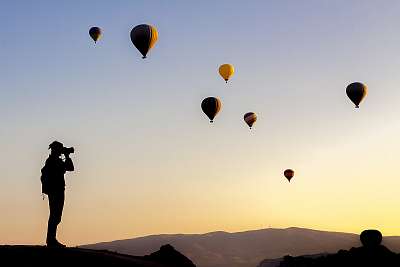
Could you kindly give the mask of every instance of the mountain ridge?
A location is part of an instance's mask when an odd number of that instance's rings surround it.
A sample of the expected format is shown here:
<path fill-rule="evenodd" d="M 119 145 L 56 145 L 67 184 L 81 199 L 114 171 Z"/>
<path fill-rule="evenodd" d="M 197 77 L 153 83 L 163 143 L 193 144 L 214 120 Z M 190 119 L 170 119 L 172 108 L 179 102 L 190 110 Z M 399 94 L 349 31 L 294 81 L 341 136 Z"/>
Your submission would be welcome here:
<path fill-rule="evenodd" d="M 335 253 L 341 249 L 349 249 L 360 245 L 359 235 L 354 233 L 348 233 L 310 229 L 298 227 L 290 227 L 286 228 L 267 228 L 237 232 L 215 231 L 202 234 L 166 234 L 152 235 L 127 239 L 103 242 L 81 246 L 84 247 L 98 249 L 106 249 L 127 254 L 138 255 L 145 254 L 157 247 L 163 244 L 168 243 L 175 247 L 200 267 L 254 267 L 259 265 L 259 263 L 265 259 L 274 259 L 289 255 L 295 256 L 308 255 L 323 253 Z M 384 244 L 394 251 L 400 251 L 400 237 L 394 236 L 384 237 Z"/>
<path fill-rule="evenodd" d="M 242 234 L 247 233 L 260 232 L 266 230 L 303 230 L 319 232 L 339 233 L 342 234 L 349 234 L 358 236 L 358 234 L 356 233 L 344 232 L 327 230 L 309 229 L 311 228 L 298 227 L 276 228 L 271 227 L 269 228 L 264 228 L 251 230 L 247 230 L 234 232 L 220 230 L 202 233 L 171 233 L 155 234 L 151 234 L 142 236 L 138 236 L 130 238 L 118 239 L 93 243 L 83 245 L 79 246 L 82 247 L 95 244 L 107 243 L 111 242 L 124 241 L 128 240 L 146 238 L 157 237 L 180 236 L 201 236 L 215 234 Z M 396 237 L 400 238 L 400 236 L 384 236 L 387 237 Z"/>

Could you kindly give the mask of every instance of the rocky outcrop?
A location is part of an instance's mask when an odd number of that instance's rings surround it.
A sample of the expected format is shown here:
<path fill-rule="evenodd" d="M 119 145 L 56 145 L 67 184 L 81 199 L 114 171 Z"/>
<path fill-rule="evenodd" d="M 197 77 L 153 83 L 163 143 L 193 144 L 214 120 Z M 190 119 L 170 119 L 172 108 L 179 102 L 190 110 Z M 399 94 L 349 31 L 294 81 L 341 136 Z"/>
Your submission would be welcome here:
<path fill-rule="evenodd" d="M 51 267 L 55 266 L 60 267 L 86 266 L 95 267 L 172 267 L 196 267 L 189 259 L 169 245 L 161 246 L 160 250 L 153 253 L 147 256 L 133 256 L 121 254 L 104 250 L 96 250 L 77 248 L 48 248 L 44 246 L 0 246 L 0 266 L 6 266 L 20 267 L 30 266 Z"/>

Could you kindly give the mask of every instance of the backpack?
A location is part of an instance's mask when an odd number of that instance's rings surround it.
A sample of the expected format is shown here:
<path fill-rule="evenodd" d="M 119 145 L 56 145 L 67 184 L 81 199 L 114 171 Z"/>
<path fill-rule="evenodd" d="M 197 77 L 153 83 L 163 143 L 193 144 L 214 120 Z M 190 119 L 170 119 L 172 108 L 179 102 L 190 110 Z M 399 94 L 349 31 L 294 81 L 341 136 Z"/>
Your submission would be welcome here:
<path fill-rule="evenodd" d="M 42 193 L 48 195 L 50 187 L 50 177 L 46 167 L 46 164 L 41 170 L 41 178 L 40 178 L 42 186 Z"/>

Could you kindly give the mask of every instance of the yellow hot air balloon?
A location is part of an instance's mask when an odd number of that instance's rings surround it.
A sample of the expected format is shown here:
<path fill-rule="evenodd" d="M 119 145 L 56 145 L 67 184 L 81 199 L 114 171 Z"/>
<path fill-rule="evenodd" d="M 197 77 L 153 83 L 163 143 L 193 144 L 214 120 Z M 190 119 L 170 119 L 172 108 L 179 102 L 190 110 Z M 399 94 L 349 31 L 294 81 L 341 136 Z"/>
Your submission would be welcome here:
<path fill-rule="evenodd" d="M 219 67 L 219 73 L 226 82 L 232 77 L 234 73 L 234 69 L 233 65 L 229 64 L 224 64 Z"/>

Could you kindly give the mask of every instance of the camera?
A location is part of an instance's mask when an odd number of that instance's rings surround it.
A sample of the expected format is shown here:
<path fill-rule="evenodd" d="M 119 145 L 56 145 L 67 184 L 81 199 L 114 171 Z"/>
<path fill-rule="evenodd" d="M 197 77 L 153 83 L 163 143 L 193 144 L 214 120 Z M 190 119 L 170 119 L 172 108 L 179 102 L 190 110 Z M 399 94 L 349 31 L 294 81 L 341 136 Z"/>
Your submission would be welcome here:
<path fill-rule="evenodd" d="M 62 154 L 67 155 L 72 154 L 70 153 L 74 153 L 74 148 L 72 147 L 63 147 L 62 150 Z"/>

